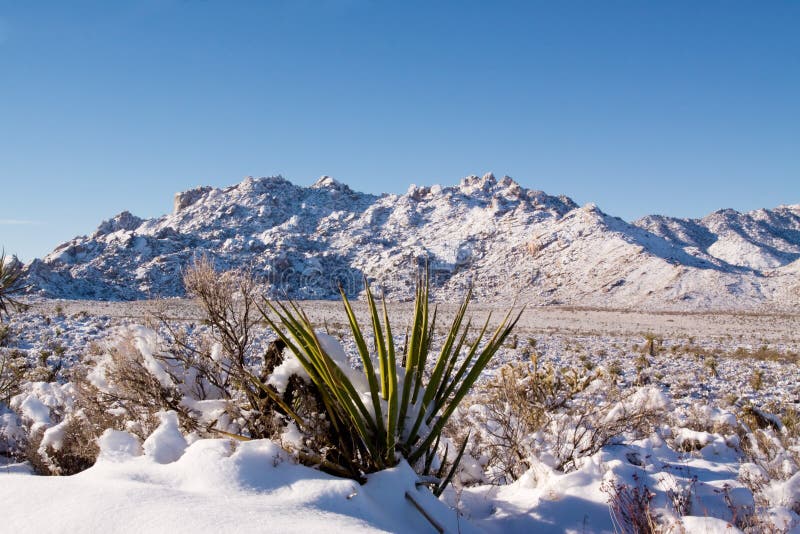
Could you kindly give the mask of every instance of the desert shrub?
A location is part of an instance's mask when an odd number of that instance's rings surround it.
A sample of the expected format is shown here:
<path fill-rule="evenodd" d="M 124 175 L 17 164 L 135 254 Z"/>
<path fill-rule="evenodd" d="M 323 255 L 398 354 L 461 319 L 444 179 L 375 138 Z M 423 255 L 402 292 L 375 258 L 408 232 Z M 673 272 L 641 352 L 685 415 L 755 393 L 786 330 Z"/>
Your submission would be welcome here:
<path fill-rule="evenodd" d="M 710 355 L 705 358 L 703 363 L 705 367 L 709 370 L 709 374 L 713 377 L 718 377 L 718 363 L 716 357 Z"/>
<path fill-rule="evenodd" d="M 175 410 L 185 430 L 192 431 L 198 428 L 197 420 L 181 402 L 182 397 L 180 378 L 174 374 L 167 373 L 149 349 L 142 350 L 150 332 L 134 328 L 120 334 L 100 358 L 87 358 L 86 362 L 73 370 L 72 380 L 77 392 L 77 405 L 85 415 L 89 426 L 98 438 L 105 429 L 127 430 L 144 440 L 158 425 L 157 413 L 163 410 Z M 143 353 L 152 356 L 147 359 Z"/>
<path fill-rule="evenodd" d="M 651 365 L 650 361 L 647 356 L 649 352 L 643 352 L 635 359 L 635 364 L 637 372 L 640 373 Z"/>
<path fill-rule="evenodd" d="M 492 357 L 503 344 L 521 315 L 512 316 L 509 312 L 486 343 L 481 344 L 489 324 L 488 318 L 472 343 L 467 343 L 471 322 L 464 322 L 470 296 L 468 292 L 445 336 L 439 356 L 432 363 L 430 374 L 426 377 L 437 313 L 431 318 L 429 311 L 429 287 L 427 276 L 418 280 L 413 318 L 402 359 L 396 349 L 385 301 L 380 311 L 367 282 L 365 288 L 370 317 L 374 351 L 370 351 L 365 335 L 344 292 L 342 298 L 354 342 L 363 367 L 363 376 L 350 368 L 345 353 L 336 340 L 317 332 L 306 314 L 294 304 L 270 304 L 263 311 L 265 320 L 272 326 L 303 367 L 320 394 L 335 434 L 335 444 L 342 458 L 337 470 L 359 480 L 365 474 L 396 465 L 402 456 L 422 474 L 430 474 L 444 427 Z"/>
<path fill-rule="evenodd" d="M 648 487 L 637 480 L 635 485 L 631 485 L 620 482 L 608 481 L 604 482 L 600 489 L 608 496 L 609 509 L 616 532 L 624 534 L 645 534 L 662 532 L 652 508 L 652 501 L 655 495 Z"/>
<path fill-rule="evenodd" d="M 27 442 L 24 446 L 24 456 L 30 463 L 36 473 L 42 475 L 66 476 L 78 473 L 90 467 L 95 463 L 99 450 L 96 440 L 97 436 L 82 413 L 68 415 L 61 423 L 48 429 L 38 429 L 29 437 Z"/>
<path fill-rule="evenodd" d="M 22 304 L 14 298 L 14 295 L 20 292 L 24 289 L 24 285 L 22 281 L 22 264 L 15 257 L 7 258 L 4 252 L 0 252 L 0 322 L 3 322 L 3 315 L 8 316 L 10 312 L 22 306 Z"/>
<path fill-rule="evenodd" d="M 195 372 L 196 397 L 205 398 L 209 393 L 203 389 L 213 389 L 212 395 L 230 401 L 230 408 L 244 425 L 246 434 L 252 438 L 273 437 L 277 430 L 275 416 L 276 410 L 286 412 L 280 405 L 282 401 L 272 388 L 266 387 L 266 381 L 274 369 L 283 362 L 280 349 L 258 354 L 254 341 L 261 318 L 256 307 L 259 296 L 255 279 L 247 269 L 241 269 L 218 272 L 208 256 L 199 256 L 183 274 L 183 283 L 188 295 L 193 297 L 203 312 L 203 322 L 208 328 L 208 337 L 193 335 L 185 328 L 179 328 L 164 313 L 158 316 L 161 325 L 168 334 L 171 357 Z"/>
<path fill-rule="evenodd" d="M 21 351 L 15 350 L 9 350 L 0 348 L 0 404 L 8 404 L 10 398 L 18 393 L 22 381 L 24 377 L 26 366 L 24 355 Z"/>
<path fill-rule="evenodd" d="M 623 368 L 621 362 L 617 359 L 613 359 L 606 365 L 605 372 L 609 379 L 614 380 L 618 379 L 623 373 Z"/>
<path fill-rule="evenodd" d="M 738 417 L 741 422 L 739 430 L 740 447 L 746 461 L 756 464 L 767 473 L 770 479 L 785 480 L 792 476 L 800 470 L 800 449 L 795 428 L 784 423 L 785 420 L 792 426 L 794 412 L 790 410 L 782 418 L 750 405 L 744 405 Z"/>
<path fill-rule="evenodd" d="M 39 474 L 71 474 L 91 465 L 94 461 L 93 453 L 85 452 L 93 447 L 92 438 L 84 434 L 81 421 L 82 414 L 74 409 L 74 389 L 71 384 L 64 384 L 28 381 L 26 373 L 29 369 L 24 362 L 24 357 L 21 352 L 16 362 L 21 378 L 15 394 L 8 399 L 9 412 L 0 431 L 6 454 L 22 460 L 29 460 Z"/>
<path fill-rule="evenodd" d="M 0 323 L 0 348 L 7 346 L 12 336 L 11 329 L 9 325 Z"/>
<path fill-rule="evenodd" d="M 182 430 L 200 437 L 216 437 L 225 436 L 243 439 L 266 437 L 279 438 L 286 425 L 281 415 L 265 406 L 269 397 L 258 398 L 260 412 L 253 409 L 245 393 L 233 381 L 221 376 L 222 370 L 213 366 L 227 360 L 219 348 L 213 349 L 213 341 L 199 335 L 197 340 L 184 340 L 183 346 L 193 347 L 194 352 L 185 352 L 178 356 L 170 350 L 176 348 L 151 328 L 131 326 L 119 331 L 98 354 L 87 356 L 82 364 L 73 368 L 71 377 L 75 392 L 75 408 L 81 414 L 80 429 L 93 442 L 107 429 L 124 430 L 144 440 L 159 426 L 159 413 L 170 411 L 176 413 Z M 306 402 L 306 391 L 301 379 L 290 377 L 285 396 L 298 412 L 319 419 L 313 403 Z M 248 377 L 254 381 L 260 380 L 259 368 L 255 367 Z M 281 351 L 273 347 L 268 356 Z M 263 428 L 263 421 L 268 421 L 269 428 Z"/>
<path fill-rule="evenodd" d="M 194 298 L 201 307 L 205 315 L 204 320 L 210 327 L 216 341 L 220 343 L 225 353 L 233 358 L 231 365 L 245 367 L 253 337 L 254 328 L 258 323 L 256 300 L 258 296 L 255 280 L 249 271 L 242 269 L 219 272 L 215 269 L 210 258 L 206 256 L 199 256 L 183 274 L 183 283 L 188 295 Z"/>
<path fill-rule="evenodd" d="M 655 334 L 649 333 L 644 334 L 645 342 L 642 346 L 642 354 L 647 355 L 653 357 L 657 356 L 660 349 L 663 343 L 663 339 L 658 338 Z"/>
<path fill-rule="evenodd" d="M 207 259 L 201 258 L 186 270 L 184 279 L 187 289 L 197 300 L 204 315 L 202 327 L 172 319 L 164 311 L 157 313 L 151 328 L 132 326 L 118 332 L 103 348 L 95 345 L 82 363 L 73 368 L 71 378 L 76 388 L 76 404 L 85 417 L 87 431 L 97 438 L 107 428 L 129 431 L 144 440 L 157 426 L 159 412 L 175 411 L 184 432 L 192 432 L 199 436 L 226 436 L 238 439 L 270 438 L 282 441 L 308 463 L 328 467 L 327 457 L 338 458 L 331 445 L 329 421 L 325 415 L 325 407 L 314 386 L 300 378 L 291 365 L 281 370 L 281 384 L 268 384 L 275 370 L 284 363 L 282 340 L 274 340 L 264 352 L 254 341 L 259 321 L 253 312 L 257 294 L 252 277 L 245 271 L 215 272 Z M 282 436 L 293 417 L 295 425 L 303 427 L 302 445 L 296 439 L 285 441 Z"/>
<path fill-rule="evenodd" d="M 729 355 L 738 359 L 753 359 L 761 361 L 771 361 L 787 363 L 796 363 L 799 357 L 797 353 L 791 351 L 781 352 L 766 345 L 762 345 L 757 348 L 750 350 L 744 347 L 739 347 Z"/>
<path fill-rule="evenodd" d="M 760 391 L 764 384 L 764 374 L 763 370 L 757 368 L 753 370 L 753 371 L 749 380 L 750 385 L 754 391 Z"/>
<path fill-rule="evenodd" d="M 25 366 L 25 370 L 24 375 L 25 381 L 34 382 L 52 382 L 56 381 L 64 365 L 64 360 L 60 357 L 51 362 L 50 358 L 54 355 L 53 351 L 46 349 L 41 349 L 35 362 L 28 361 Z"/>
<path fill-rule="evenodd" d="M 482 458 L 491 482 L 507 483 L 520 477 L 527 469 L 531 458 L 546 459 L 556 470 L 569 471 L 576 468 L 579 459 L 593 454 L 622 434 L 647 434 L 663 416 L 665 405 L 663 397 L 650 388 L 639 388 L 623 392 L 599 379 L 599 375 L 580 368 L 556 368 L 550 365 L 540 367 L 535 359 L 529 364 L 513 364 L 505 366 L 491 379 L 481 385 L 462 417 L 474 431 L 475 438 L 470 453 Z"/>
<path fill-rule="evenodd" d="M 783 415 L 781 419 L 786 433 L 791 439 L 800 439 L 800 411 L 792 406 L 788 406 L 784 408 Z"/>
<path fill-rule="evenodd" d="M 476 428 L 475 454 L 479 448 L 485 457 L 491 481 L 514 481 L 526 471 L 532 450 L 536 449 L 534 434 L 548 425 L 553 415 L 563 409 L 591 384 L 596 376 L 578 368 L 557 369 L 551 365 L 540 368 L 535 357 L 530 365 L 511 364 L 503 367 L 495 377 L 482 385 L 469 412 L 469 418 Z"/>

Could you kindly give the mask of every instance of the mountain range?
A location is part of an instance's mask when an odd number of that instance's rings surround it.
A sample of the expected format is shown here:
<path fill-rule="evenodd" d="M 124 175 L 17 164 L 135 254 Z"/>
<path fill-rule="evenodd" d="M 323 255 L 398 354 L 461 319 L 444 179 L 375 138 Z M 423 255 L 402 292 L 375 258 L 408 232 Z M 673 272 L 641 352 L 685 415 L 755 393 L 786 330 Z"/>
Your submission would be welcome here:
<path fill-rule="evenodd" d="M 78 299 L 123 300 L 184 295 L 180 272 L 199 254 L 209 255 L 220 269 L 248 266 L 273 296 L 306 299 L 336 298 L 340 284 L 352 296 L 361 292 L 365 275 L 390 301 L 412 298 L 417 270 L 428 266 L 436 299 L 455 299 L 471 284 L 479 301 L 520 301 L 537 305 L 562 305 L 658 309 L 797 310 L 800 293 L 800 204 L 742 213 L 727 208 L 697 220 L 651 215 L 630 223 L 607 214 L 591 203 L 581 207 L 568 198 L 522 187 L 509 177 L 468 176 L 455 186 L 410 187 L 405 194 L 362 194 L 326 175 L 309 187 L 299 187 L 281 177 L 247 178 L 239 184 L 222 189 L 203 187 L 176 194 L 173 212 L 147 221 L 125 211 L 101 224 L 93 234 L 72 239 L 24 267 L 31 292 L 46 297 Z"/>

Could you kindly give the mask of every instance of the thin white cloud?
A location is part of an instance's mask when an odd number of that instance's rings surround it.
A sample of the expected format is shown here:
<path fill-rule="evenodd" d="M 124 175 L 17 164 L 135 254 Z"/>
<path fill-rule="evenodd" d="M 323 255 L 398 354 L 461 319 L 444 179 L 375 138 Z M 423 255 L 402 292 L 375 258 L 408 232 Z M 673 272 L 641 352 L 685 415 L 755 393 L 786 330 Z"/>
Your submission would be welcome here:
<path fill-rule="evenodd" d="M 38 225 L 43 223 L 40 221 L 28 220 L 16 219 L 0 219 L 0 225 Z"/>

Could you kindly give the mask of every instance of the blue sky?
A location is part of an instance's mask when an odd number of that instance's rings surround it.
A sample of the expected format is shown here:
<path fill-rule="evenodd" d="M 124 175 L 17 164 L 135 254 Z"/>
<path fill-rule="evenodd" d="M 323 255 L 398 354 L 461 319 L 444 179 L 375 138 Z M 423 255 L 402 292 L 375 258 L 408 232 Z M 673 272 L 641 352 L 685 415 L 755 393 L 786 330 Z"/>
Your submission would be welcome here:
<path fill-rule="evenodd" d="M 606 212 L 631 220 L 651 212 L 696 218 L 723 206 L 746 210 L 800 201 L 800 2 L 712 1 L 393 2 L 370 0 L 251 2 L 194 1 L 88 2 L 0 2 L 0 245 L 29 261 L 75 235 L 91 233 L 100 221 L 126 209 L 147 218 L 170 211 L 174 192 L 199 185 L 228 186 L 246 177 L 280 174 L 304 186 L 326 173 L 365 192 L 404 192 L 410 183 L 452 185 L 465 175 L 491 171 L 552 194 L 567 194 L 580 203 L 595 202 Z"/>

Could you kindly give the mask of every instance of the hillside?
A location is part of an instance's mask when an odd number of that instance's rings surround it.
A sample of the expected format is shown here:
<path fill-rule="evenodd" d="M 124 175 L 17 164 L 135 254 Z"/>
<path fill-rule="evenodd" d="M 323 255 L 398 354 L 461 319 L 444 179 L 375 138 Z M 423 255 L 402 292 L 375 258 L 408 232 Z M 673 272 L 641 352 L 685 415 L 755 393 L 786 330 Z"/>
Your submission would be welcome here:
<path fill-rule="evenodd" d="M 725 209 L 698 220 L 648 216 L 631 224 L 605 213 L 592 204 L 580 207 L 569 198 L 523 188 L 509 177 L 467 176 L 456 186 L 410 187 L 405 194 L 376 196 L 360 193 L 326 176 L 307 188 L 299 187 L 280 177 L 251 178 L 225 189 L 204 187 L 176 194 L 174 212 L 147 221 L 125 212 L 101 224 L 93 234 L 74 238 L 26 267 L 27 279 L 36 295 L 61 298 L 124 300 L 183 295 L 179 272 L 197 254 L 211 254 L 220 268 L 248 266 L 267 283 L 272 295 L 304 299 L 335 298 L 340 283 L 352 294 L 359 293 L 363 276 L 377 280 L 389 299 L 404 300 L 411 296 L 416 265 L 430 264 L 437 298 L 447 299 L 462 292 L 473 279 L 479 280 L 476 297 L 485 301 L 516 299 L 539 305 L 550 304 L 681 309 L 723 309 L 796 308 L 800 291 L 800 204 L 745 213 Z"/>

